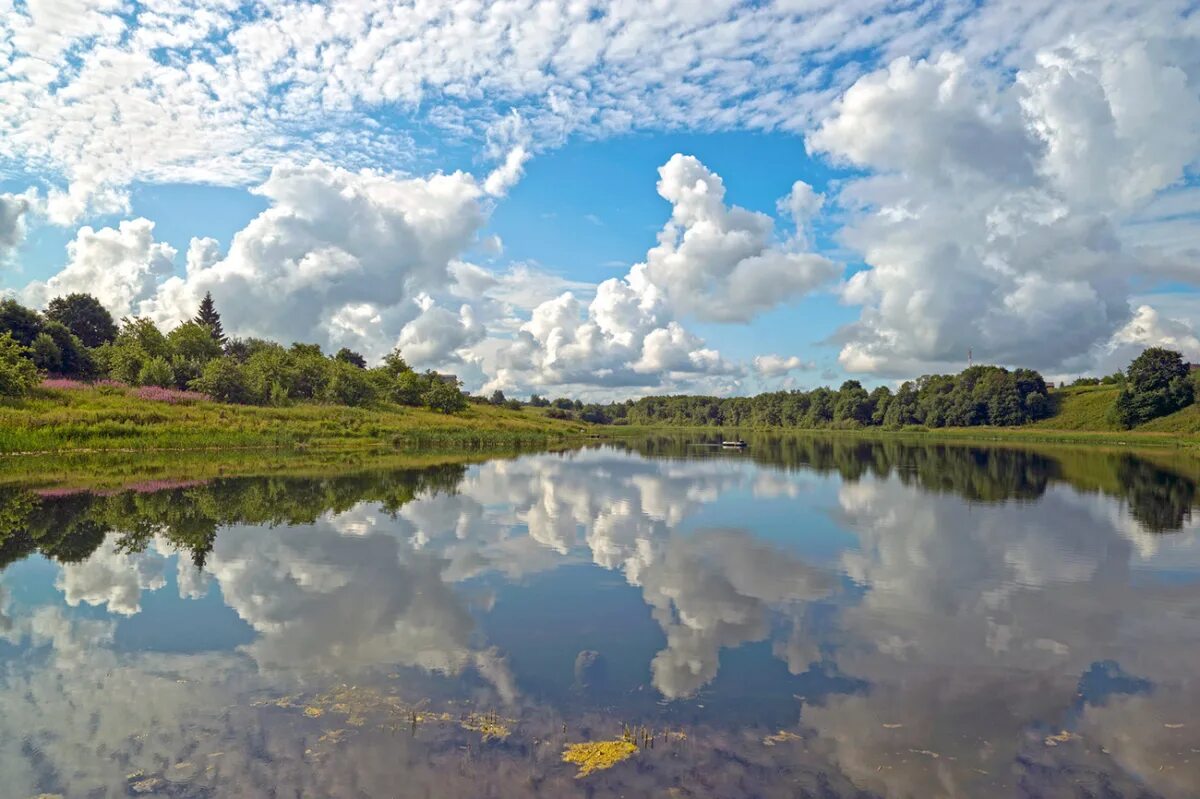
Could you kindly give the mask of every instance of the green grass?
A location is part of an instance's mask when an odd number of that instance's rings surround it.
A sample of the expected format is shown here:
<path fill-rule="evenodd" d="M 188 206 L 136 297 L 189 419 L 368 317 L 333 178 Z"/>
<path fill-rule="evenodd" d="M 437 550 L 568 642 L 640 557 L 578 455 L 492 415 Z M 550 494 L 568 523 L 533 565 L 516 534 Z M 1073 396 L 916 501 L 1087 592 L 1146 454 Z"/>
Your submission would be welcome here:
<path fill-rule="evenodd" d="M 305 404 L 277 408 L 228 405 L 214 402 L 174 405 L 136 398 L 119 391 L 85 389 L 77 390 L 41 390 L 28 399 L 0 404 L 0 453 L 35 452 L 181 450 L 371 446 L 464 448 L 515 445 L 577 436 L 586 431 L 585 425 L 546 418 L 539 414 L 474 404 L 460 414 L 447 415 L 423 409 L 391 405 L 366 408 Z"/>
<path fill-rule="evenodd" d="M 1118 386 L 1086 386 L 1055 390 L 1051 395 L 1056 407 L 1055 415 L 1029 426 L 1033 428 L 1066 431 L 1116 431 L 1120 429 L 1109 417 L 1120 390 Z"/>

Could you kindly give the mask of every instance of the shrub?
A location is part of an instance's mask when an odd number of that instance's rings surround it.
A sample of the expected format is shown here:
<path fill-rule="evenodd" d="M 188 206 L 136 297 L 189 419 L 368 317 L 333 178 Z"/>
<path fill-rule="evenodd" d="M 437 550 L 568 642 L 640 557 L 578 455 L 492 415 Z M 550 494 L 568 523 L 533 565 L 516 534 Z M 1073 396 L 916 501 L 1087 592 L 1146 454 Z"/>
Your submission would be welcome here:
<path fill-rule="evenodd" d="M 466 410 L 468 404 L 465 396 L 458 387 L 446 381 L 434 378 L 422 398 L 425 405 L 433 410 L 448 414 Z"/>
<path fill-rule="evenodd" d="M 178 326 L 167 335 L 167 342 L 173 355 L 183 359 L 198 362 L 201 366 L 214 358 L 222 356 L 223 351 L 222 346 L 213 336 L 212 330 L 205 325 L 192 320 Z"/>
<path fill-rule="evenodd" d="M 62 371 L 62 354 L 57 344 L 47 333 L 43 332 L 37 335 L 30 348 L 30 358 L 37 369 L 47 372 L 58 373 Z"/>
<path fill-rule="evenodd" d="M 0 397 L 24 397 L 41 382 L 41 376 L 34 364 L 27 356 L 29 350 L 16 341 L 8 331 L 0 333 Z"/>
<path fill-rule="evenodd" d="M 209 362 L 205 367 L 200 378 L 192 381 L 191 389 L 206 394 L 218 401 L 240 404 L 247 404 L 251 402 L 251 395 L 243 368 L 233 357 L 225 356 Z"/>
<path fill-rule="evenodd" d="M 170 365 L 166 359 L 160 356 L 155 356 L 145 361 L 138 373 L 137 384 L 144 386 L 155 386 L 165 388 L 171 387 L 174 383 L 174 374 Z"/>
<path fill-rule="evenodd" d="M 363 368 L 341 360 L 333 360 L 329 366 L 329 377 L 325 390 L 326 401 L 353 407 L 364 405 L 374 399 L 375 393 L 372 382 Z"/>
<path fill-rule="evenodd" d="M 96 364 L 91 354 L 81 340 L 76 336 L 64 325 L 55 321 L 49 321 L 43 327 L 43 333 L 53 340 L 59 351 L 61 363 L 57 371 L 64 375 L 85 378 L 93 377 L 96 372 Z"/>

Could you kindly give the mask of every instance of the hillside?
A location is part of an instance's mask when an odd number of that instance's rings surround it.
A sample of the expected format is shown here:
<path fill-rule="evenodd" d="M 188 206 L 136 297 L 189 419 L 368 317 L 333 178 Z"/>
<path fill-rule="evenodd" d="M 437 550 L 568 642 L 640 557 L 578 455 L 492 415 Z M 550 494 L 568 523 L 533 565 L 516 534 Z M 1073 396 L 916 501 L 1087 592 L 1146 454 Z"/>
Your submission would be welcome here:
<path fill-rule="evenodd" d="M 1109 417 L 1120 390 L 1117 386 L 1092 386 L 1072 387 L 1055 390 L 1052 395 L 1056 406 L 1056 414 L 1027 427 L 1036 429 L 1068 431 L 1086 431 L 1105 432 L 1122 430 Z M 1200 434 L 1200 404 L 1194 404 L 1177 412 L 1135 427 L 1134 432 L 1189 435 Z"/>
<path fill-rule="evenodd" d="M 1055 407 L 1054 415 L 1029 426 L 1036 428 L 1076 431 L 1115 431 L 1121 429 L 1108 417 L 1119 393 L 1119 387 L 1102 385 L 1064 388 L 1053 391 L 1051 397 Z"/>
<path fill-rule="evenodd" d="M 486 405 L 470 405 L 466 411 L 448 415 L 424 409 L 381 403 L 366 409 L 303 402 L 284 407 L 233 405 L 207 401 L 172 403 L 140 398 L 129 390 L 88 388 L 84 389 L 38 389 L 31 398 L 0 403 L 0 453 L 99 450 L 184 450 L 314 446 L 395 445 L 434 445 L 450 447 L 531 443 L 577 435 L 586 429 L 581 423 L 551 419 L 527 409 L 519 411 Z"/>

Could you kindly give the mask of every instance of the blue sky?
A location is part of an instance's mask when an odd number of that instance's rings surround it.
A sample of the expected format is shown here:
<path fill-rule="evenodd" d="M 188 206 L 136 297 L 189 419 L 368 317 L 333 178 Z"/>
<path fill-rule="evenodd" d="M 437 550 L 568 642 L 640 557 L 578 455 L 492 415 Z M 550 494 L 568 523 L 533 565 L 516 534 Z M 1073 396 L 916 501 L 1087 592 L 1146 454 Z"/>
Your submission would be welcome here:
<path fill-rule="evenodd" d="M 736 393 L 858 379 L 872 385 L 963 366 L 968 349 L 980 360 L 1039 368 L 1052 378 L 1112 370 L 1143 346 L 1162 343 L 1199 359 L 1196 256 L 1200 251 L 1200 47 L 1195 3 L 961 3 L 945 0 L 822 2 L 665 2 L 657 6 L 546 1 L 493 4 L 351 2 L 238 7 L 202 0 L 169 6 L 126 0 L 74 0 L 17 6 L 0 24 L 0 102 L 10 109 L 0 129 L 0 287 L 35 307 L 67 291 L 92 291 L 117 315 L 142 314 L 170 327 L 211 291 L 232 332 L 353 347 L 373 358 L 397 345 L 419 365 L 455 371 L 474 388 L 614 397 L 665 391 Z"/>

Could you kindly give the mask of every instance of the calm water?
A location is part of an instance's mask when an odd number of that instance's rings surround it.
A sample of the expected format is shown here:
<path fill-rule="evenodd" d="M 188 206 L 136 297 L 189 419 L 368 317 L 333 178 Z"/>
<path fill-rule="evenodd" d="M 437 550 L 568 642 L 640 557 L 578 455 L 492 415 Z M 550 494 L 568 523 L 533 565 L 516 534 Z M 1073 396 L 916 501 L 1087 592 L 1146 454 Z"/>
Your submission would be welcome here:
<path fill-rule="evenodd" d="M 0 793 L 5 797 L 521 797 L 525 796 L 784 797 L 1200 797 L 1200 541 L 1194 468 L 1129 455 L 800 439 L 755 439 L 746 452 L 727 452 L 676 438 L 416 471 L 374 471 L 319 478 L 224 479 L 187 485 L 143 485 L 99 495 L 43 487 L 0 490 Z M 582 778 L 562 757 L 567 744 L 624 738 L 639 745 L 627 760 Z"/>

